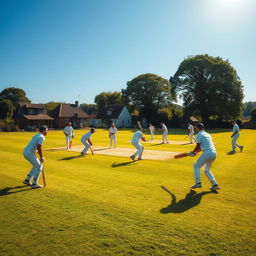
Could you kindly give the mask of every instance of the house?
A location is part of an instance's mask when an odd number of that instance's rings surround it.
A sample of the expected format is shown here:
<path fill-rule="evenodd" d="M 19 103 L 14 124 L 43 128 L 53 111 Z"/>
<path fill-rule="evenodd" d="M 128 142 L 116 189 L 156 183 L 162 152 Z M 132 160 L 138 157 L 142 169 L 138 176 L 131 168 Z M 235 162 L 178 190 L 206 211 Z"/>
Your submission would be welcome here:
<path fill-rule="evenodd" d="M 89 115 L 89 120 L 90 120 L 89 122 L 91 127 L 101 127 L 102 125 L 102 120 L 98 118 L 97 117 L 97 113 L 93 113 Z"/>
<path fill-rule="evenodd" d="M 81 109 L 79 108 L 78 101 L 76 101 L 75 104 L 70 104 L 62 103 L 56 107 L 56 108 L 49 112 L 49 115 L 54 118 L 54 127 L 57 128 L 63 128 L 69 122 L 71 122 L 73 127 L 76 128 L 84 128 L 89 125 L 89 115 Z"/>
<path fill-rule="evenodd" d="M 122 104 L 112 104 L 114 105 L 109 105 L 107 106 L 103 109 L 99 111 L 95 118 L 96 119 L 91 119 L 90 124 L 92 125 L 97 119 L 97 125 L 100 126 L 104 127 L 108 127 L 112 124 L 110 123 L 115 123 L 116 127 L 120 128 L 123 127 L 127 127 L 125 128 L 131 127 L 131 116 L 126 106 Z"/>
<path fill-rule="evenodd" d="M 17 110 L 14 118 L 15 124 L 17 124 L 18 125 L 20 129 L 29 130 L 33 130 L 43 125 L 45 125 L 50 128 L 52 128 L 53 123 L 54 119 L 52 117 L 48 116 L 45 108 L 43 104 L 23 103 L 22 102 L 18 104 Z"/>

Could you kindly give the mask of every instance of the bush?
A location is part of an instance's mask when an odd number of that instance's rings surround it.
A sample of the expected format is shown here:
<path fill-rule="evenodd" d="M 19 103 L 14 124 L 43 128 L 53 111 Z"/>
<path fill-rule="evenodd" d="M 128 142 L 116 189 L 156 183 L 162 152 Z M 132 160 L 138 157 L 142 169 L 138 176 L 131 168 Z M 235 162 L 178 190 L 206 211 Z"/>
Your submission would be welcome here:
<path fill-rule="evenodd" d="M 2 119 L 4 120 L 0 120 L 0 130 L 5 132 L 18 131 L 19 131 L 19 127 L 18 126 L 14 124 L 14 120 L 12 119 Z"/>
<path fill-rule="evenodd" d="M 245 122 L 244 124 L 244 128 L 249 129 L 256 129 L 256 121 L 248 121 L 250 122 Z"/>

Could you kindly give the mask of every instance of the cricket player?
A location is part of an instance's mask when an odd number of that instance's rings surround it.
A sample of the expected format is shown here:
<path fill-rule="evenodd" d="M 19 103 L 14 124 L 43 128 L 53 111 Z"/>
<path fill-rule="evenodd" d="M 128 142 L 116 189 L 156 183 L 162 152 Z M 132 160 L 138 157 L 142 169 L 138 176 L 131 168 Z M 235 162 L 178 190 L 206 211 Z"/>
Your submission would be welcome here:
<path fill-rule="evenodd" d="M 65 135 L 66 139 L 66 148 L 67 150 L 71 149 L 72 144 L 72 140 L 74 137 L 74 130 L 72 126 L 71 127 L 71 122 L 68 122 L 68 123 L 65 127 L 63 131 Z"/>
<path fill-rule="evenodd" d="M 163 133 L 162 138 L 162 144 L 164 144 L 166 142 L 167 145 L 169 143 L 167 135 L 168 135 L 168 130 L 166 126 L 163 122 L 161 122 L 162 130 Z"/>
<path fill-rule="evenodd" d="M 39 133 L 38 133 L 32 137 L 31 141 L 29 143 L 25 148 L 23 152 L 24 157 L 31 163 L 33 167 L 27 175 L 26 179 L 22 183 L 31 186 L 32 189 L 41 188 L 44 186 L 38 184 L 38 182 L 42 169 L 43 164 L 45 159 L 44 158 L 42 152 L 42 146 L 45 140 L 45 136 L 46 136 L 48 130 L 46 126 L 43 126 L 39 128 Z M 40 157 L 40 159 L 37 158 L 36 153 L 37 152 Z M 30 181 L 33 177 L 32 184 Z"/>
<path fill-rule="evenodd" d="M 109 129 L 110 146 L 111 149 L 112 147 L 112 142 L 114 142 L 114 147 L 116 150 L 117 139 L 116 141 L 117 128 L 116 128 L 114 123 L 112 123 L 110 128 Z"/>
<path fill-rule="evenodd" d="M 192 124 L 189 122 L 188 125 L 188 135 L 190 139 L 190 143 L 193 144 L 193 140 L 196 141 L 195 137 L 193 136 L 194 132 L 194 128 Z"/>
<path fill-rule="evenodd" d="M 149 125 L 149 129 L 151 136 L 151 140 L 154 140 L 155 127 L 150 123 Z"/>
<path fill-rule="evenodd" d="M 93 128 L 91 128 L 90 131 L 85 134 L 81 137 L 81 141 L 84 145 L 85 147 L 81 153 L 82 156 L 85 156 L 86 154 L 86 153 L 90 147 L 91 146 L 93 145 L 90 139 L 93 134 L 95 131 L 95 129 Z"/>
<path fill-rule="evenodd" d="M 244 147 L 240 145 L 236 142 L 240 135 L 240 130 L 238 125 L 237 125 L 236 121 L 234 121 L 232 122 L 233 128 L 233 134 L 231 135 L 232 141 L 232 152 L 234 153 L 236 152 L 235 150 L 237 146 L 240 150 L 240 152 L 242 152 Z"/>
<path fill-rule="evenodd" d="M 195 128 L 195 129 L 197 133 L 196 137 L 196 141 L 197 145 L 191 153 L 192 155 L 190 156 L 195 156 L 198 152 L 203 151 L 202 155 L 200 156 L 194 165 L 195 185 L 192 186 L 191 189 L 200 188 L 202 187 L 200 177 L 200 168 L 203 167 L 205 174 L 210 181 L 212 185 L 209 189 L 214 190 L 220 189 L 210 169 L 213 162 L 215 161 L 216 157 L 216 150 L 213 144 L 211 135 L 204 131 L 204 125 L 201 123 L 196 123 Z"/>
<path fill-rule="evenodd" d="M 131 142 L 134 145 L 137 150 L 134 154 L 129 157 L 134 161 L 135 161 L 135 158 L 138 154 L 138 160 L 142 160 L 142 156 L 144 148 L 144 146 L 140 144 L 140 139 L 144 141 L 146 141 L 146 140 L 143 135 L 141 127 L 140 129 L 139 127 L 138 131 L 136 131 L 133 135 Z"/>

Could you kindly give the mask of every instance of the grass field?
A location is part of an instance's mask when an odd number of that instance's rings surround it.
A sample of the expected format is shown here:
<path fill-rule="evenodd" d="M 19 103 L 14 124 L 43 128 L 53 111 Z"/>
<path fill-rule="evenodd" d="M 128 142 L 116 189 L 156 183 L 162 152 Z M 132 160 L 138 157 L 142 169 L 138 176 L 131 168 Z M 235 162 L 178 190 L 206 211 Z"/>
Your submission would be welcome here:
<path fill-rule="evenodd" d="M 203 188 L 192 192 L 189 188 L 194 182 L 192 164 L 197 158 L 190 157 L 176 160 L 161 161 L 147 160 L 132 163 L 129 158 L 99 155 L 89 155 L 84 158 L 78 157 L 76 152 L 58 151 L 44 151 L 47 188 L 33 190 L 29 187 L 23 186 L 22 181 L 30 168 L 29 163 L 23 158 L 22 151 L 34 133 L 21 132 L 0 134 L 0 256 L 50 255 L 88 255 L 93 256 L 112 255 L 172 255 L 187 256 L 256 255 L 255 237 L 256 195 L 255 191 L 256 155 L 256 132 L 252 130 L 242 130 L 239 142 L 245 146 L 244 152 L 231 155 L 227 155 L 231 148 L 231 131 L 225 130 L 211 131 L 218 155 L 212 170 L 221 188 L 217 194 L 208 189 L 210 184 L 202 172 L 202 180 Z M 43 149 L 61 147 L 66 143 L 62 131 L 49 131 Z M 146 149 L 177 151 L 181 152 L 191 150 L 193 145 L 145 145 Z M 107 130 L 97 130 L 91 140 L 97 145 L 108 145 Z M 132 135 L 131 131 L 125 130 L 118 133 L 118 146 L 123 147 L 132 147 L 129 141 Z M 185 130 L 170 130 L 169 140 L 184 140 Z M 75 144 L 80 144 L 80 138 L 85 131 L 76 131 Z"/>

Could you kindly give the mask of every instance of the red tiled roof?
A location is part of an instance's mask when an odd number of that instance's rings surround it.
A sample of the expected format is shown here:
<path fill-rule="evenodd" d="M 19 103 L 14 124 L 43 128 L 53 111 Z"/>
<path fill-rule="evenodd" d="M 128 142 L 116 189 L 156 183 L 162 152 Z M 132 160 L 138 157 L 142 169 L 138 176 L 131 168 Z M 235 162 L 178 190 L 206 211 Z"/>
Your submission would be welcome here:
<path fill-rule="evenodd" d="M 91 119 L 96 119 L 97 113 L 93 113 L 87 116 L 90 118 Z"/>
<path fill-rule="evenodd" d="M 54 109 L 51 115 L 56 118 L 56 117 L 60 117 L 71 118 L 77 115 L 78 118 L 87 118 L 89 117 L 87 113 L 82 110 L 78 107 L 72 106 L 71 104 L 67 104 L 63 103 Z"/>

